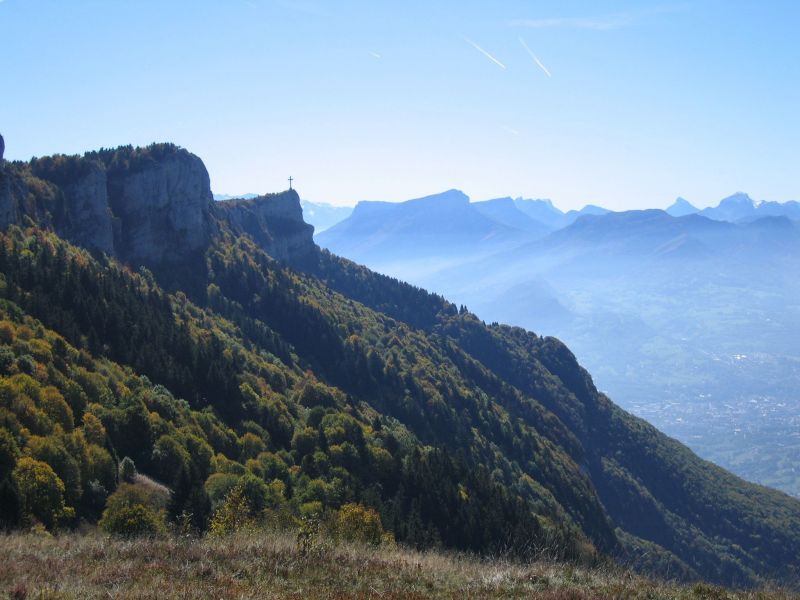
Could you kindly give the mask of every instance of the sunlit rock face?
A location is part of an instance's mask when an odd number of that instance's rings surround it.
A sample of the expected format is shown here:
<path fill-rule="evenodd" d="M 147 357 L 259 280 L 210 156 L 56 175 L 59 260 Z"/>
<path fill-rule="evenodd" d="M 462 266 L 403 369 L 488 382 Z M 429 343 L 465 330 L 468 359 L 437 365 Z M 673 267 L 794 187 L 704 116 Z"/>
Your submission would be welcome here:
<path fill-rule="evenodd" d="M 213 202 L 208 174 L 201 160 L 193 154 L 180 150 L 142 169 L 113 171 L 108 174 L 109 205 L 117 224 L 114 239 L 115 250 L 118 255 L 131 262 L 156 263 L 179 260 L 186 255 L 203 249 L 209 242 L 213 228 L 208 207 Z"/>
<path fill-rule="evenodd" d="M 216 203 L 216 211 L 220 217 L 234 232 L 248 234 L 272 256 L 280 261 L 301 257 L 314 249 L 313 234 L 314 228 L 303 220 L 302 210 L 299 197 L 296 191 L 290 190 L 282 193 L 265 195 L 246 200 L 231 200 Z"/>
<path fill-rule="evenodd" d="M 184 149 L 162 144 L 153 150 L 126 148 L 78 156 L 57 156 L 12 164 L 0 181 L 0 229 L 13 224 L 25 226 L 31 222 L 53 231 L 76 245 L 113 256 L 133 265 L 153 265 L 177 263 L 206 251 L 215 234 L 225 229 L 249 235 L 273 257 L 282 260 L 303 256 L 314 250 L 313 227 L 304 222 L 299 197 L 294 190 L 244 200 L 214 201 L 208 173 L 201 159 Z"/>
<path fill-rule="evenodd" d="M 78 245 L 97 250 L 110 255 L 115 255 L 114 230 L 114 221 L 108 200 L 106 171 L 99 165 L 93 164 L 85 175 L 74 182 L 62 185 L 61 190 L 63 194 L 64 210 L 54 222 L 54 228 L 60 236 Z"/>

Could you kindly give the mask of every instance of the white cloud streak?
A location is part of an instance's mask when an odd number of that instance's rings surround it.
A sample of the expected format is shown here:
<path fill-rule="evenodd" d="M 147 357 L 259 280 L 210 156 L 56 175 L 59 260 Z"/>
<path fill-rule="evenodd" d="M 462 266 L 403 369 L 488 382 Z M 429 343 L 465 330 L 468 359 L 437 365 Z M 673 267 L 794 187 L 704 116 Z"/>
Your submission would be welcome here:
<path fill-rule="evenodd" d="M 593 17 L 562 17 L 530 19 L 519 19 L 511 21 L 509 25 L 514 26 L 538 29 L 549 28 L 565 28 L 599 30 L 609 30 L 618 29 L 630 25 L 634 19 L 633 15 L 626 13 L 615 14 Z"/>
<path fill-rule="evenodd" d="M 535 62 L 548 77 L 551 77 L 551 72 L 543 64 L 533 52 L 529 47 L 525 41 L 519 36 L 519 41 L 523 47 Z"/>
<path fill-rule="evenodd" d="M 373 51 L 369 51 L 369 54 L 375 58 L 380 60 L 381 56 L 379 53 Z"/>
<path fill-rule="evenodd" d="M 504 70 L 506 69 L 506 66 L 501 62 L 480 46 L 465 36 L 464 35 L 463 39 L 486 57 L 497 65 Z"/>

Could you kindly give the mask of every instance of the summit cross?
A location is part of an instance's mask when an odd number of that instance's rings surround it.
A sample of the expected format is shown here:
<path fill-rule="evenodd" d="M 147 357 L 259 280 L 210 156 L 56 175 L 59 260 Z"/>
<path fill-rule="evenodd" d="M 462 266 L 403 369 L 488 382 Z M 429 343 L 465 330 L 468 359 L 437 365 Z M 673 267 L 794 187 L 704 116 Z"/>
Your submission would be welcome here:
<path fill-rule="evenodd" d="M 293 178 L 291 175 L 288 179 L 289 183 L 289 190 L 292 190 L 292 186 Z"/>

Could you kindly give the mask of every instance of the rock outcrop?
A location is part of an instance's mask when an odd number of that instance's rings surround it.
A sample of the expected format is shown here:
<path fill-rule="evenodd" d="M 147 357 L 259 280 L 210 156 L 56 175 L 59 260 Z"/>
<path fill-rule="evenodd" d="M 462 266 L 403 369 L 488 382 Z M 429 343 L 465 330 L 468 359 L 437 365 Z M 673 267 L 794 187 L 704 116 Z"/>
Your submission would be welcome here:
<path fill-rule="evenodd" d="M 11 163 L 4 174 L 0 172 L 0 229 L 12 224 L 23 225 L 32 221 L 77 245 L 113 256 L 133 265 L 162 266 L 181 262 L 204 251 L 221 229 L 230 229 L 234 234 L 248 234 L 277 260 L 287 260 L 303 256 L 316 248 L 312 239 L 313 227 L 304 222 L 298 195 L 294 190 L 247 200 L 213 201 L 207 169 L 198 157 L 176 146 L 160 144 L 143 149 L 128 147 L 89 153 L 82 157 L 61 155 L 34 160 L 29 163 Z"/>
<path fill-rule="evenodd" d="M 279 260 L 288 260 L 301 257 L 314 249 L 313 235 L 314 227 L 304 222 L 299 197 L 296 191 L 290 190 L 282 193 L 265 195 L 253 199 L 220 201 L 216 202 L 216 212 L 235 234 L 248 234 L 272 256 Z"/>
<path fill-rule="evenodd" d="M 209 209 L 213 202 L 208 172 L 199 157 L 182 150 L 177 151 L 141 169 L 111 170 L 108 176 L 109 204 L 118 225 L 114 243 L 116 252 L 130 262 L 148 264 L 178 261 L 187 255 L 203 249 L 208 245 L 214 228 Z"/>
<path fill-rule="evenodd" d="M 106 171 L 95 163 L 86 174 L 75 182 L 65 184 L 61 186 L 65 210 L 61 218 L 54 223 L 56 232 L 62 237 L 71 241 L 77 245 L 98 250 L 110 255 L 115 255 L 114 230 L 114 222 L 108 199 Z"/>

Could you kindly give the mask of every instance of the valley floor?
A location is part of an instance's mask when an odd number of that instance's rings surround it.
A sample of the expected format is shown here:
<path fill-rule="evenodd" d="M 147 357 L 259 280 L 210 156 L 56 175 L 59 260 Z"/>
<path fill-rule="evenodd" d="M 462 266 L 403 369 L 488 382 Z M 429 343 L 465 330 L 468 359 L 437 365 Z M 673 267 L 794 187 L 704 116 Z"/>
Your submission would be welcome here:
<path fill-rule="evenodd" d="M 286 534 L 194 539 L 117 540 L 91 533 L 55 536 L 27 534 L 0 535 L 0 597 L 16 600 L 114 598 L 122 599 L 291 598 L 405 598 L 532 598 L 574 600 L 610 598 L 631 599 L 683 599 L 780 600 L 799 597 L 782 592 L 733 592 L 702 584 L 686 586 L 659 583 L 613 569 L 590 570 L 541 562 L 523 566 L 500 561 L 488 561 L 436 552 L 417 552 L 405 549 L 319 544 L 302 556 L 294 538 Z"/>

